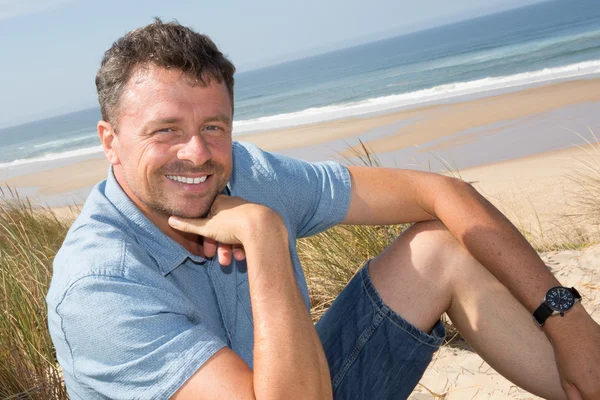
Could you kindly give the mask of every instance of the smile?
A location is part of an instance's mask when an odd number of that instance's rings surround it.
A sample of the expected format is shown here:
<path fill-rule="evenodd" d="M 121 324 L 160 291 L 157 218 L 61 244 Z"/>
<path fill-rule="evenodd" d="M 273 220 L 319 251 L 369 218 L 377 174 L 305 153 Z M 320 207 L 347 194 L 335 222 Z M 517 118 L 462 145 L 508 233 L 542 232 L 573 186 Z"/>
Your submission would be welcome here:
<path fill-rule="evenodd" d="M 174 181 L 187 184 L 199 184 L 205 182 L 208 176 L 205 176 L 193 178 L 181 176 L 171 175 L 166 175 L 167 178 Z"/>

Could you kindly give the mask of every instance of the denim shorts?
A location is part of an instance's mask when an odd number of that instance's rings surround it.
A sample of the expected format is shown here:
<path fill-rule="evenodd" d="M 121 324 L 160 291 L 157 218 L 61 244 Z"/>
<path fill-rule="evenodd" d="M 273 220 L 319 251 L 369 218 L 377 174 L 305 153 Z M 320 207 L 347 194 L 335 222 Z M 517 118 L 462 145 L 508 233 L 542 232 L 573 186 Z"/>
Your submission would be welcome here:
<path fill-rule="evenodd" d="M 367 264 L 356 274 L 316 325 L 329 364 L 335 400 L 363 400 L 406 399 L 416 386 L 445 336 L 445 328 L 439 320 L 430 334 L 425 333 L 412 325 L 385 305 L 370 279 Z"/>

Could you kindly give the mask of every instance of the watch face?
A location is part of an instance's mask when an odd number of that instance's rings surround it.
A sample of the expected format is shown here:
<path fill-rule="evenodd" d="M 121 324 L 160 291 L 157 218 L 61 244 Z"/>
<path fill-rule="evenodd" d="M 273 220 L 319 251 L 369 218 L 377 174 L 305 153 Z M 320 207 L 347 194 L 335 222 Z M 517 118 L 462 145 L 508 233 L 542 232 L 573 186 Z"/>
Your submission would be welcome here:
<path fill-rule="evenodd" d="M 556 287 L 549 290 L 546 296 L 546 303 L 549 307 L 555 311 L 559 312 L 563 312 L 568 310 L 574 305 L 575 301 L 572 291 L 567 288 L 561 287 Z"/>

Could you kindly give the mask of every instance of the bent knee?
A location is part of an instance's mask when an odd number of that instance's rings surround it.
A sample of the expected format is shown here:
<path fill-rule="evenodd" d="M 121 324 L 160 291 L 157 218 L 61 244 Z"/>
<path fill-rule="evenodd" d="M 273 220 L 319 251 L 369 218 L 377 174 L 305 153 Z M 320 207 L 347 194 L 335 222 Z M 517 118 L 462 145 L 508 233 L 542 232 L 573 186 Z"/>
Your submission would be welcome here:
<path fill-rule="evenodd" d="M 409 265 L 426 275 L 434 275 L 438 276 L 452 264 L 451 260 L 454 260 L 465 251 L 460 244 L 452 235 L 441 221 L 436 220 L 415 223 L 394 240 L 383 253 L 373 260 L 376 264 L 384 264 L 388 266 L 397 265 Z"/>
<path fill-rule="evenodd" d="M 457 260 L 452 254 L 459 245 L 441 222 L 437 221 L 428 221 L 414 224 L 403 233 L 382 253 L 369 263 L 369 272 L 374 285 L 385 303 L 397 313 L 420 329 L 426 331 L 430 330 L 443 312 L 447 310 L 451 301 L 451 297 L 453 268 L 452 264 Z"/>
<path fill-rule="evenodd" d="M 407 229 L 396 241 L 400 241 L 405 240 L 409 242 L 411 250 L 417 250 L 424 248 L 428 251 L 442 252 L 447 251 L 453 251 L 461 245 L 458 242 L 452 235 L 441 221 L 438 220 L 417 222 Z M 405 234 L 407 238 L 402 238 Z"/>

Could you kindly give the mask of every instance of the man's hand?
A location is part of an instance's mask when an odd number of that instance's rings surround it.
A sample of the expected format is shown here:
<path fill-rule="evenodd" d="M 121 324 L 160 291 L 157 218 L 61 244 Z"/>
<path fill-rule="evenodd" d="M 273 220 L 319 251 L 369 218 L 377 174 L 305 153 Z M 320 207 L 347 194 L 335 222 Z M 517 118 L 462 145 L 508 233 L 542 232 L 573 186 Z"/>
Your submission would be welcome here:
<path fill-rule="evenodd" d="M 563 318 L 559 317 L 554 317 L 548 320 L 545 330 L 553 345 L 562 385 L 569 400 L 593 400 L 600 399 L 600 327 L 585 311 L 581 305 L 579 305 Z"/>
<path fill-rule="evenodd" d="M 176 400 L 226 398 L 257 398 L 332 399 L 331 378 L 323 348 L 298 287 L 290 254 L 288 232 L 281 216 L 269 208 L 234 197 L 217 196 L 207 217 L 199 219 L 183 219 L 171 217 L 168 222 L 174 229 L 200 235 L 219 244 L 219 259 L 223 265 L 220 250 L 225 244 L 243 246 L 248 258 L 247 272 L 254 325 L 254 369 L 250 370 L 240 358 L 230 349 L 224 349 L 217 354 L 190 379 L 174 396 Z"/>
<path fill-rule="evenodd" d="M 213 258 L 217 253 L 219 263 L 223 266 L 227 266 L 232 262 L 232 256 L 235 260 L 240 261 L 244 260 L 246 256 L 243 246 L 238 244 L 229 244 L 221 243 L 207 237 L 203 237 L 203 242 L 204 256 L 207 258 Z"/>
<path fill-rule="evenodd" d="M 175 229 L 185 232 L 197 234 L 204 237 L 204 255 L 209 258 L 217 254 L 221 265 L 230 265 L 232 257 L 239 261 L 245 259 L 245 253 L 243 247 L 244 242 L 252 239 L 248 236 L 257 229 L 265 229 L 278 223 L 283 223 L 280 217 L 272 210 L 264 206 L 248 202 L 241 198 L 219 195 L 215 199 L 206 218 L 194 219 L 184 219 L 176 217 L 169 217 L 169 224 Z"/>

